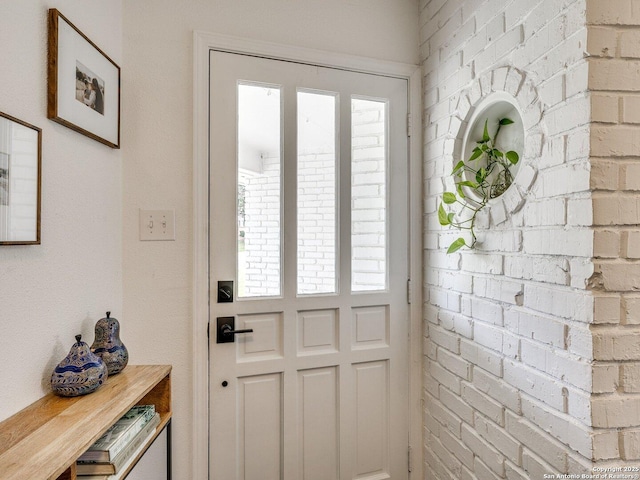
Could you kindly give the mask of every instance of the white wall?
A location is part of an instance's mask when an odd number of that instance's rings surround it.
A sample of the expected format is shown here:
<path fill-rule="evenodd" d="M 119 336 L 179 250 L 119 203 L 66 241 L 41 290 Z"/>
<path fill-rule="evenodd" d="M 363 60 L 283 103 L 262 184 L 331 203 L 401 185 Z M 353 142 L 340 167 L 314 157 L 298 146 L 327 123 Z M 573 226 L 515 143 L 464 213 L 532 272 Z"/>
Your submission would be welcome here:
<path fill-rule="evenodd" d="M 0 0 L 0 111 L 42 128 L 42 244 L 38 246 L 0 246 L 0 421 L 20 410 L 50 391 L 49 378 L 54 367 L 68 352 L 78 332 L 91 344 L 95 322 L 109 310 L 125 324 L 123 338 L 128 339 L 127 319 L 122 316 L 122 290 L 121 153 L 47 119 L 47 9 L 56 7 L 118 64 L 122 63 L 121 1 L 35 0 L 24 2 Z"/>
<path fill-rule="evenodd" d="M 124 318 L 127 322 L 124 335 L 134 363 L 170 363 L 174 365 L 174 474 L 181 478 L 190 478 L 192 379 L 192 221 L 192 107 L 193 91 L 192 38 L 194 30 L 211 32 L 408 63 L 418 64 L 418 6 L 415 0 L 390 1 L 378 0 L 310 0 L 295 2 L 287 0 L 196 0 L 188 2 L 141 0 L 124 3 L 123 119 L 124 253 Z M 139 208 L 171 208 L 176 210 L 176 242 L 138 242 L 138 212 Z"/>

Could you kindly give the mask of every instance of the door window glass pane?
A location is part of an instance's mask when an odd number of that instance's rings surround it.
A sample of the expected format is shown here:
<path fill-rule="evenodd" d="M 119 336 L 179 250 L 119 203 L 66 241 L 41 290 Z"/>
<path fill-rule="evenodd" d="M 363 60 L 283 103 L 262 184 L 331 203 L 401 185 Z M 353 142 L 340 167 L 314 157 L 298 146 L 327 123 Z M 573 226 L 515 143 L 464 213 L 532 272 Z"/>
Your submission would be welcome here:
<path fill-rule="evenodd" d="M 299 91 L 297 95 L 297 214 L 297 236 L 298 240 L 297 259 L 297 294 L 336 293 L 336 123 L 336 95 Z"/>
<path fill-rule="evenodd" d="M 351 287 L 353 292 L 386 290 L 387 286 L 387 147 L 387 102 L 352 98 L 351 110 L 352 116 L 352 164 L 351 193 L 352 283 Z"/>
<path fill-rule="evenodd" d="M 238 297 L 278 296 L 281 294 L 281 110 L 281 93 L 279 87 L 245 84 L 238 84 L 238 171 L 237 200 L 238 218 L 237 241 Z"/>

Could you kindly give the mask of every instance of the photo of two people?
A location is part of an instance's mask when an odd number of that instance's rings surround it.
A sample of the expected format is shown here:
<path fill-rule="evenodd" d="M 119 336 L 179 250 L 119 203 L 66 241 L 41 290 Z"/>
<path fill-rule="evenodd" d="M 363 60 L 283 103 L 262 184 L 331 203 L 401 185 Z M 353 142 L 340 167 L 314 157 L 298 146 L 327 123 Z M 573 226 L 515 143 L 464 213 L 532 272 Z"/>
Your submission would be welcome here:
<path fill-rule="evenodd" d="M 104 81 L 95 74 L 80 62 L 76 61 L 76 99 L 102 115 L 104 115 L 104 93 L 105 88 Z"/>

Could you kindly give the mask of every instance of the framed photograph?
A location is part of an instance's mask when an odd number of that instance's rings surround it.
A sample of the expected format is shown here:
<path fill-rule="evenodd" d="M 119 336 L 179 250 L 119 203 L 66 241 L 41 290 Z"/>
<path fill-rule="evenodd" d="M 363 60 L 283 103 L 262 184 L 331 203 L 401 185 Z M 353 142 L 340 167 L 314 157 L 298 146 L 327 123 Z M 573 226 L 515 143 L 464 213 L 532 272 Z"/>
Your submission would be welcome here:
<path fill-rule="evenodd" d="M 120 148 L 120 68 L 100 49 L 65 17 L 56 9 L 49 9 L 48 88 L 48 118 L 68 127 L 113 148 Z"/>
<path fill-rule="evenodd" d="M 17 245 L 40 244 L 41 166 L 41 129 L 10 116 L 0 112 L 0 245 Z"/>

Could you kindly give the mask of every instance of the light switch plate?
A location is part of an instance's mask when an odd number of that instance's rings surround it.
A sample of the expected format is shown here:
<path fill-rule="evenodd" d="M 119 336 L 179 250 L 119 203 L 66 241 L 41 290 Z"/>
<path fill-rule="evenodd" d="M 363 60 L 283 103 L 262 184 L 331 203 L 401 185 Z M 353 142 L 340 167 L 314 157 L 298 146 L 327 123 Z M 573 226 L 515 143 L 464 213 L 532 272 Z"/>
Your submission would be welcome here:
<path fill-rule="evenodd" d="M 175 210 L 146 210 L 140 209 L 139 218 L 140 241 L 175 241 Z"/>

